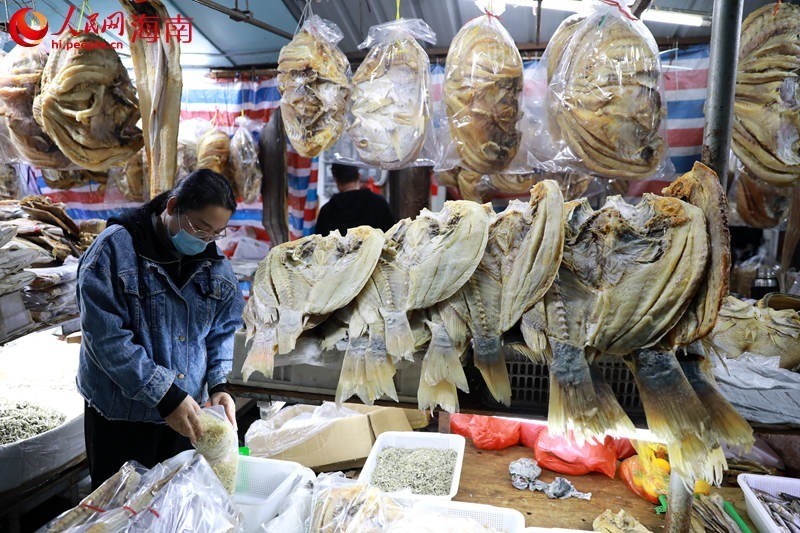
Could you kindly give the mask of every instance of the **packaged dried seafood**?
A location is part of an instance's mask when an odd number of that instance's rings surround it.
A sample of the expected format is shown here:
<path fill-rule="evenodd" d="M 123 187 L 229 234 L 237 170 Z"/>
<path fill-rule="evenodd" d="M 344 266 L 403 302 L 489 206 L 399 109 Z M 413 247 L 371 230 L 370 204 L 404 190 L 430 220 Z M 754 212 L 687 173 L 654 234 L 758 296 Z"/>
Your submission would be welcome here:
<path fill-rule="evenodd" d="M 800 132 L 797 119 L 797 73 L 800 68 L 800 6 L 781 2 L 762 6 L 748 15 L 742 24 L 735 94 L 732 148 L 736 155 L 755 177 L 777 186 L 786 186 L 795 183 L 800 175 L 800 151 L 796 142 Z"/>
<path fill-rule="evenodd" d="M 0 114 L 4 115 L 7 121 L 10 138 L 15 149 L 22 159 L 32 165 L 42 168 L 64 169 L 72 166 L 71 161 L 62 153 L 57 145 L 42 129 L 34 118 L 33 111 L 34 98 L 39 93 L 43 70 L 47 61 L 47 53 L 43 45 L 32 47 L 16 46 L 2 61 L 0 80 Z"/>
<path fill-rule="evenodd" d="M 436 167 L 451 168 L 453 163 L 482 174 L 493 174 L 508 169 L 518 152 L 522 136 L 517 124 L 522 116 L 521 97 L 523 86 L 523 66 L 522 59 L 513 39 L 496 17 L 486 14 L 470 21 L 462 27 L 451 43 L 445 66 L 444 101 L 451 142 L 442 147 L 444 151 Z M 453 158 L 454 149 L 458 156 Z"/>
<path fill-rule="evenodd" d="M 6 163 L 0 163 L 0 199 L 17 199 L 20 193 L 20 179 L 16 168 L 14 165 Z"/>
<path fill-rule="evenodd" d="M 237 117 L 236 122 L 237 128 L 230 142 L 230 153 L 231 169 L 238 194 L 245 203 L 251 203 L 257 200 L 261 190 L 262 175 L 258 157 L 258 148 L 249 127 L 253 126 L 252 121 L 245 117 Z"/>
<path fill-rule="evenodd" d="M 177 144 L 182 86 L 182 73 L 180 59 L 180 40 L 165 26 L 172 20 L 164 4 L 159 0 L 119 0 L 128 15 L 126 24 L 129 35 L 135 35 L 137 21 L 144 17 L 155 22 L 158 26 L 154 39 L 132 39 L 130 43 L 131 56 L 134 66 L 146 155 L 149 186 L 145 189 L 151 197 L 173 188 L 177 170 Z"/>
<path fill-rule="evenodd" d="M 144 148 L 129 158 L 124 166 L 122 175 L 117 176 L 121 179 L 116 182 L 117 187 L 126 199 L 133 201 L 142 201 L 149 197 L 149 172 L 147 168 L 147 158 Z"/>
<path fill-rule="evenodd" d="M 204 168 L 212 170 L 226 177 L 230 180 L 231 173 L 230 162 L 230 138 L 226 132 L 218 128 L 214 128 L 203 135 L 198 143 L 197 160 L 197 169 Z M 235 183 L 232 183 L 235 189 Z"/>
<path fill-rule="evenodd" d="M 358 48 L 371 47 L 366 57 L 354 74 L 352 81 L 351 111 L 352 117 L 347 130 L 361 160 L 369 165 L 385 169 L 398 169 L 415 165 L 425 142 L 429 126 L 429 61 L 426 51 L 417 43 L 417 39 L 433 44 L 436 40 L 435 34 L 425 22 L 419 19 L 400 19 L 371 27 L 367 38 Z M 428 158 L 418 163 L 430 165 L 432 161 Z"/>
<path fill-rule="evenodd" d="M 560 28 L 559 37 L 553 41 L 544 65 L 552 74 L 549 78 L 548 106 L 550 134 L 557 142 L 565 145 L 558 155 L 556 163 L 565 168 L 585 169 L 598 175 L 614 178 L 642 179 L 665 173 L 670 162 L 666 156 L 666 107 L 663 91 L 664 85 L 657 45 L 652 35 L 642 22 L 631 15 L 624 4 L 608 1 L 609 5 L 599 4 L 593 13 L 582 20 L 569 18 Z"/>
<path fill-rule="evenodd" d="M 281 109 L 286 134 L 295 150 L 304 157 L 314 157 L 334 144 L 343 131 L 346 111 L 351 91 L 349 79 L 350 67 L 346 57 L 336 45 L 344 37 L 339 28 L 331 22 L 312 14 L 304 23 L 301 29 L 288 44 L 281 49 L 278 61 L 278 81 L 281 94 Z"/>
<path fill-rule="evenodd" d="M 238 440 L 236 432 L 226 416 L 225 410 L 220 405 L 202 409 L 199 418 L 202 434 L 196 442 L 195 447 L 199 453 L 203 455 L 222 484 L 229 493 L 233 493 L 235 488 L 238 465 Z"/>
<path fill-rule="evenodd" d="M 50 53 L 41 78 L 41 91 L 33 101 L 34 119 L 74 164 L 92 171 L 104 171 L 114 166 L 122 164 L 143 146 L 142 132 L 135 126 L 140 117 L 136 91 L 116 51 L 100 35 L 85 32 L 75 35 L 68 33 Z"/>
<path fill-rule="evenodd" d="M 737 212 L 742 221 L 755 228 L 772 228 L 780 224 L 787 213 L 789 206 L 786 190 L 754 177 L 753 173 L 740 164 L 737 169 L 736 176 L 731 195 Z"/>

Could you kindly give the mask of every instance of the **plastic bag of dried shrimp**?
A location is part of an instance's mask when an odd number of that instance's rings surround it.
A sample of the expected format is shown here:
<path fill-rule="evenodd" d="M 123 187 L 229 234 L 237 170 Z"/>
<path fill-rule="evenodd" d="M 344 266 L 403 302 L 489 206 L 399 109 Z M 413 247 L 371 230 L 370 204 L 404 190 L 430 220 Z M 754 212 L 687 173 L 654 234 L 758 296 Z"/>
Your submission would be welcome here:
<path fill-rule="evenodd" d="M 261 187 L 262 175 L 258 157 L 258 148 L 251 132 L 259 127 L 252 120 L 244 116 L 239 116 L 235 121 L 237 128 L 230 142 L 230 155 L 231 169 L 238 194 L 245 203 L 252 203 L 258 199 Z"/>
<path fill-rule="evenodd" d="M 430 66 L 427 54 L 417 40 L 435 44 L 436 35 L 426 22 L 419 19 L 399 19 L 371 27 L 366 40 L 358 46 L 363 49 L 369 48 L 369 52 L 354 74 L 352 81 L 353 89 L 347 131 L 361 162 L 374 167 L 392 169 L 433 165 L 433 149 L 425 150 L 430 131 Z M 349 163 L 354 162 L 333 156 L 340 162 Z"/>
<path fill-rule="evenodd" d="M 523 61 L 513 39 L 495 14 L 487 12 L 466 23 L 453 39 L 447 56 L 444 75 L 442 104 L 437 104 L 434 120 L 436 131 L 437 158 L 436 170 L 447 170 L 457 166 L 482 174 L 530 172 L 527 162 L 527 150 L 523 149 L 523 132 L 520 125 L 523 118 L 522 96 L 524 80 Z"/>
<path fill-rule="evenodd" d="M 551 40 L 538 69 L 546 71 L 548 90 L 546 98 L 547 124 L 552 144 L 552 153 L 537 158 L 544 161 L 551 155 L 557 170 L 585 171 L 598 176 L 634 180 L 670 176 L 673 170 L 667 154 L 666 117 L 666 102 L 664 94 L 664 80 L 656 41 L 644 24 L 630 13 L 626 5 L 618 0 L 600 0 L 593 3 L 593 10 L 589 15 L 571 17 L 561 24 Z"/>
<path fill-rule="evenodd" d="M 235 430 L 227 418 L 223 406 L 213 406 L 202 409 L 199 418 L 202 431 L 202 435 L 194 445 L 198 452 L 205 457 L 222 484 L 230 494 L 235 488 L 238 465 L 238 438 Z"/>
<path fill-rule="evenodd" d="M 333 23 L 313 15 L 305 20 L 301 29 L 288 44 L 281 49 L 278 61 L 278 81 L 281 94 L 281 110 L 286 134 L 295 150 L 304 157 L 314 157 L 334 144 L 341 134 L 345 123 L 345 114 L 349 100 L 351 89 L 349 78 L 350 68 L 347 58 L 336 45 L 343 37 L 342 31 Z"/>

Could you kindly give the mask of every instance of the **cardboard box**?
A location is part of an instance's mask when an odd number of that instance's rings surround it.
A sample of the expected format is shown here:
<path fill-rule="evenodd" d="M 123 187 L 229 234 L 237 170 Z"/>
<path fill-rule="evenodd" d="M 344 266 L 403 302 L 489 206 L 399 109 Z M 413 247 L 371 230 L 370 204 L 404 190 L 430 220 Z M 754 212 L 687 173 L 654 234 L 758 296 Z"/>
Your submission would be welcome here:
<path fill-rule="evenodd" d="M 341 470 L 362 467 L 377 436 L 386 431 L 411 431 L 412 427 L 403 409 L 387 407 L 372 407 L 359 404 L 343 404 L 346 408 L 361 414 L 334 420 L 330 425 L 296 445 L 269 458 L 298 462 L 319 472 Z M 294 406 L 294 414 L 309 413 L 315 410 L 315 406 Z M 285 438 L 289 439 L 293 437 L 292 429 L 278 429 L 285 434 Z M 251 454 L 258 455 L 257 446 L 251 444 Z"/>

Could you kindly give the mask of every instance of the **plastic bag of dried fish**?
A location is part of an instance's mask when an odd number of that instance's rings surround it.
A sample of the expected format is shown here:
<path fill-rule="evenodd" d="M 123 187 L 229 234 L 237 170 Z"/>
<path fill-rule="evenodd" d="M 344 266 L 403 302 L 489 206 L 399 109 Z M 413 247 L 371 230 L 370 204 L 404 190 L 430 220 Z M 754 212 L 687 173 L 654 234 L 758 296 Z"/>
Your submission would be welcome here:
<path fill-rule="evenodd" d="M 429 129 L 429 62 L 427 54 L 417 40 L 435 43 L 436 35 L 424 21 L 419 19 L 400 19 L 371 27 L 366 40 L 360 44 L 358 48 L 371 48 L 354 75 L 349 123 L 347 130 L 361 161 L 367 164 L 385 169 L 394 169 L 433 164 L 432 154 L 421 154 Z"/>
<path fill-rule="evenodd" d="M 452 41 L 446 62 L 443 89 L 444 109 L 436 112 L 437 169 L 445 170 L 458 166 L 483 174 L 492 174 L 502 172 L 529 172 L 526 150 L 520 150 L 522 134 L 517 122 L 522 118 L 523 62 L 514 40 L 496 17 L 487 13 L 465 24 Z"/>
<path fill-rule="evenodd" d="M 258 157 L 258 148 L 251 132 L 257 126 L 248 117 L 236 117 L 237 128 L 230 142 L 230 155 L 231 169 L 238 194 L 245 203 L 251 203 L 257 200 L 261 189 L 262 175 Z"/>
<path fill-rule="evenodd" d="M 540 63 L 540 68 L 547 69 L 548 92 L 547 103 L 549 133 L 558 151 L 555 163 L 559 168 L 570 170 L 586 170 L 597 175 L 614 178 L 641 179 L 669 174 L 671 170 L 667 152 L 666 129 L 666 103 L 664 97 L 664 81 L 656 42 L 649 30 L 629 12 L 624 3 L 614 1 L 607 4 L 596 3 L 593 12 L 584 18 L 570 18 L 561 25 L 546 52 L 547 58 Z"/>
<path fill-rule="evenodd" d="M 342 133 L 351 89 L 349 78 L 350 68 L 347 58 L 336 45 L 343 37 L 341 30 L 333 23 L 312 14 L 304 23 L 302 28 L 287 45 L 282 48 L 278 60 L 278 81 L 281 94 L 281 110 L 286 134 L 295 150 L 304 157 L 314 157 L 334 144 Z"/>

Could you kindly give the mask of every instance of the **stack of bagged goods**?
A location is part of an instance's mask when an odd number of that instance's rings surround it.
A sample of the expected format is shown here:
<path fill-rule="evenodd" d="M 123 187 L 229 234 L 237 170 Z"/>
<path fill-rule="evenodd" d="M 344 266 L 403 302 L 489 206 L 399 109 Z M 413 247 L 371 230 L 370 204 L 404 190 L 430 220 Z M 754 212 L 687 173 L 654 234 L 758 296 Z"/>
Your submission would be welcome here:
<path fill-rule="evenodd" d="M 0 273 L 0 296 L 20 291 L 33 280 L 36 276 L 24 270 L 31 266 L 37 257 L 37 251 L 17 244 L 14 239 L 17 232 L 16 228 L 9 226 L 0 226 Z"/>
<path fill-rule="evenodd" d="M 77 316 L 79 312 L 76 297 L 78 259 L 69 256 L 61 266 L 38 268 L 32 268 L 27 271 L 36 277 L 26 286 L 23 295 L 23 300 L 32 317 L 36 322 L 44 324 L 52 324 L 64 319 Z"/>

